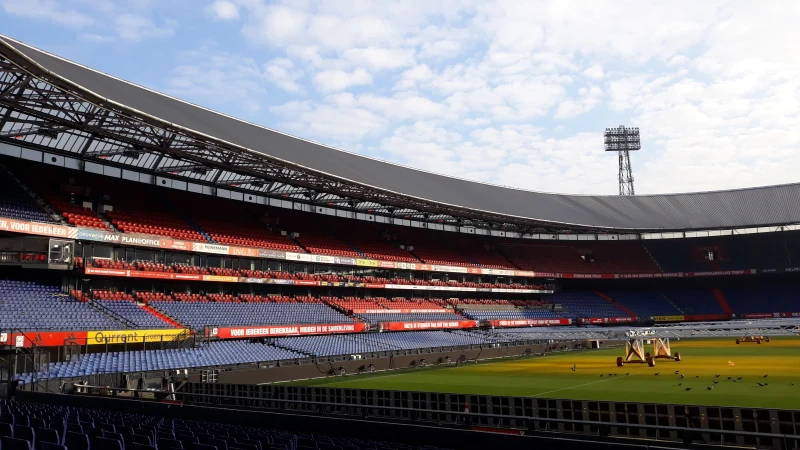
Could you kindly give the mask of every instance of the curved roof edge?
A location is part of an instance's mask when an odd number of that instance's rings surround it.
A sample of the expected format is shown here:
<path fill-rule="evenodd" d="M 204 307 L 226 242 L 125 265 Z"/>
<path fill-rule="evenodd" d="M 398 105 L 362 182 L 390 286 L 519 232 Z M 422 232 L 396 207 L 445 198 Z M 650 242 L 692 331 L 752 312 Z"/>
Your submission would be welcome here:
<path fill-rule="evenodd" d="M 94 98 L 110 101 L 132 112 L 209 137 L 265 157 L 281 161 L 334 178 L 425 201 L 461 208 L 466 211 L 491 214 L 555 225 L 631 231 L 670 231 L 700 229 L 739 228 L 800 223 L 800 183 L 774 186 L 694 193 L 633 196 L 574 195 L 542 193 L 466 180 L 427 172 L 359 155 L 295 137 L 213 111 L 154 91 L 99 72 L 0 35 L 0 49 L 5 53 L 9 50 L 71 85 L 73 89 Z"/>

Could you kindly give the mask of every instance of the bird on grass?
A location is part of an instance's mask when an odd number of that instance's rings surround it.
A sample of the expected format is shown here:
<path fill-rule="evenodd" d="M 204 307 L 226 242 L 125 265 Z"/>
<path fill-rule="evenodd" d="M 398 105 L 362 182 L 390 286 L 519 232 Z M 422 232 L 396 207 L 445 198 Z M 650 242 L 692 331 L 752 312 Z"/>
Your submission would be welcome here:
<path fill-rule="evenodd" d="M 628 373 L 624 374 L 627 376 L 630 374 Z"/>
<path fill-rule="evenodd" d="M 690 391 L 694 388 L 688 387 L 686 389 L 685 387 L 685 391 Z"/>
<path fill-rule="evenodd" d="M 684 374 L 680 374 L 680 378 L 683 379 L 684 379 L 685 375 Z"/>
<path fill-rule="evenodd" d="M 794 386 L 795 384 L 795 382 L 791 382 L 791 385 Z"/>
<path fill-rule="evenodd" d="M 713 386 L 707 386 L 707 390 L 709 390 L 709 391 L 713 389 Z"/>
<path fill-rule="evenodd" d="M 738 377 L 737 380 L 741 381 L 742 379 L 743 381 L 743 377 Z"/>
<path fill-rule="evenodd" d="M 715 378 L 718 378 L 722 375 L 719 374 L 715 374 Z"/>
<path fill-rule="evenodd" d="M 677 370 L 676 369 L 675 374 L 679 374 L 679 370 Z"/>
<path fill-rule="evenodd" d="M 616 376 L 619 374 L 615 373 L 612 375 Z"/>
<path fill-rule="evenodd" d="M 656 376 L 657 376 L 660 374 L 658 373 L 653 374 Z"/>
<path fill-rule="evenodd" d="M 571 370 L 574 372 L 576 371 L 576 364 L 573 365 Z"/>
<path fill-rule="evenodd" d="M 696 375 L 696 378 L 699 378 L 699 375 Z"/>
<path fill-rule="evenodd" d="M 678 383 L 678 386 L 682 386 L 682 383 Z"/>
<path fill-rule="evenodd" d="M 601 374 L 600 377 L 603 377 L 605 375 Z"/>
<path fill-rule="evenodd" d="M 611 375 L 613 374 L 608 374 L 609 377 L 613 376 Z"/>
<path fill-rule="evenodd" d="M 731 377 L 727 377 L 728 380 L 731 380 L 733 378 Z"/>
<path fill-rule="evenodd" d="M 768 374 L 767 374 L 762 377 L 763 378 L 767 378 L 768 376 Z"/>
<path fill-rule="evenodd" d="M 713 380 L 713 382 L 715 385 L 719 383 L 719 381 L 715 380 Z"/>
<path fill-rule="evenodd" d="M 767 386 L 767 383 L 757 383 L 758 385 L 762 387 Z"/>
<path fill-rule="evenodd" d="M 735 383 L 738 381 L 735 379 L 731 381 L 735 382 L 733 383 Z"/>

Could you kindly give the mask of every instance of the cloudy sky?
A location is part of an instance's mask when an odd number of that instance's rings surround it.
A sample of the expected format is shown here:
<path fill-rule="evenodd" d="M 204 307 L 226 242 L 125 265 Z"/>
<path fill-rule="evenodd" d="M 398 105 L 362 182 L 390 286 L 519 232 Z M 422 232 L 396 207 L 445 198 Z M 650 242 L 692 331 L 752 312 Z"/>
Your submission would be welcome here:
<path fill-rule="evenodd" d="M 0 32 L 102 71 L 243 119 L 342 149 L 434 172 L 539 191 L 591 194 L 617 194 L 617 156 L 602 152 L 602 129 L 623 124 L 641 127 L 644 149 L 632 156 L 637 193 L 681 192 L 800 182 L 800 35 L 800 1 L 603 1 L 460 1 L 438 0 L 369 1 L 355 0 L 293 1 L 241 0 L 0 0 Z"/>

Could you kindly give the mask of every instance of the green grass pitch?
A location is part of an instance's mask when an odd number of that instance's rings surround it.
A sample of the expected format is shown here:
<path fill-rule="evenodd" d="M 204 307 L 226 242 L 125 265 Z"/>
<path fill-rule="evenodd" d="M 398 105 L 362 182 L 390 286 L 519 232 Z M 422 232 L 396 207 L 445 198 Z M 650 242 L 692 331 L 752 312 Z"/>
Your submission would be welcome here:
<path fill-rule="evenodd" d="M 369 375 L 324 378 L 292 382 L 293 385 L 414 391 L 591 400 L 667 403 L 794 409 L 800 409 L 800 338 L 775 338 L 769 343 L 745 343 L 737 345 L 734 338 L 672 341 L 672 351 L 681 353 L 682 361 L 658 360 L 652 369 L 644 364 L 632 364 L 617 368 L 614 360 L 625 352 L 620 348 L 574 352 L 552 353 L 542 357 L 496 361 L 458 367 L 436 367 L 414 370 L 385 372 Z M 646 346 L 646 351 L 652 351 L 652 346 Z M 571 370 L 574 363 L 577 371 Z"/>

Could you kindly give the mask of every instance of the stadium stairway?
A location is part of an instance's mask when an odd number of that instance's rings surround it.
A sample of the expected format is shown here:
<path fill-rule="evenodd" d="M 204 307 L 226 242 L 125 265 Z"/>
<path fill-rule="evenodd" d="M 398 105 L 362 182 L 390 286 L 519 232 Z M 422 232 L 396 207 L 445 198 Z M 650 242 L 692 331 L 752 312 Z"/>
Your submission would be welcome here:
<path fill-rule="evenodd" d="M 680 308 L 665 294 L 659 290 L 658 294 L 662 297 L 677 310 L 683 315 L 687 314 Z"/>
<path fill-rule="evenodd" d="M 494 247 L 494 252 L 505 260 L 509 265 L 509 266 L 513 267 L 518 270 L 523 270 L 520 266 L 514 263 L 500 248 L 496 247 L 495 249 Z"/>
<path fill-rule="evenodd" d="M 719 288 L 713 288 L 712 291 L 714 296 L 722 309 L 726 314 L 730 315 L 734 314 L 733 313 L 732 309 L 728 303 L 727 300 L 722 292 Z"/>
<path fill-rule="evenodd" d="M 631 317 L 635 318 L 638 316 L 634 312 L 629 309 L 621 304 L 617 302 L 612 298 L 601 291 L 595 290 L 594 292 L 601 297 L 624 312 Z"/>
<path fill-rule="evenodd" d="M 218 244 L 218 242 L 207 232 L 203 229 L 175 206 L 166 196 L 155 194 L 156 198 L 160 199 L 162 204 L 166 206 L 175 213 L 178 217 L 189 225 L 193 229 L 197 232 L 201 234 L 205 240 L 211 243 Z"/>
<path fill-rule="evenodd" d="M 138 306 L 146 312 L 154 316 L 174 328 L 189 328 L 185 327 L 181 324 L 144 303 L 139 303 Z"/>
<path fill-rule="evenodd" d="M 644 244 L 641 245 L 644 251 L 650 258 L 659 270 L 659 272 L 664 272 L 663 268 L 661 266 L 658 261 Z"/>

